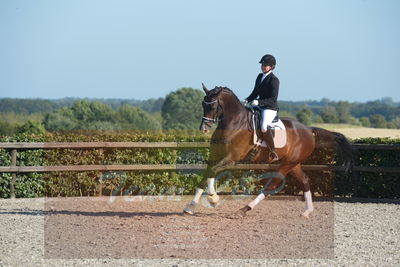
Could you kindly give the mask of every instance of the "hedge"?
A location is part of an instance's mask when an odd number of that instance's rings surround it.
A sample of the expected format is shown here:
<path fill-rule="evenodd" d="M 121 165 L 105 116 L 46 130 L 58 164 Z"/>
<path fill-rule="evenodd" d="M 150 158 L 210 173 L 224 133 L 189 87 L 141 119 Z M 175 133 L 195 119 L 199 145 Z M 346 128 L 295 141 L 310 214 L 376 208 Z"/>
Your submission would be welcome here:
<path fill-rule="evenodd" d="M 337 174 L 336 182 L 337 186 L 337 191 L 342 196 L 347 196 L 373 198 L 389 198 L 400 199 L 400 173 L 382 173 L 360 172 L 349 175 Z M 395 150 L 371 150 L 363 149 L 359 151 L 359 159 L 358 166 L 373 167 L 400 167 L 400 153 Z M 359 144 L 400 144 L 400 139 L 380 138 L 364 138 L 355 140 L 352 142 Z"/>
<path fill-rule="evenodd" d="M 107 195 L 130 195 L 143 194 L 147 195 L 170 194 L 193 194 L 196 186 L 201 179 L 201 171 L 140 171 L 108 172 L 88 171 L 86 172 L 63 172 L 18 174 L 16 184 L 16 197 L 92 196 L 98 194 L 99 183 L 102 183 L 102 194 Z M 18 150 L 17 164 L 21 166 L 103 164 L 189 164 L 198 163 L 203 164 L 207 161 L 209 150 L 205 148 L 187 149 L 145 148 L 147 149 L 80 149 Z M 347 173 L 324 171 L 306 171 L 311 179 L 311 189 L 314 194 L 325 196 L 339 196 L 385 198 L 400 198 L 400 173 Z M 57 133 L 41 135 L 18 135 L 11 137 L 1 137 L 0 142 L 94 142 L 98 141 L 121 142 L 209 142 L 209 136 L 198 134 L 194 132 L 172 132 L 79 132 Z M 229 192 L 247 193 L 252 194 L 258 193 L 261 188 L 256 179 L 261 173 L 242 170 L 231 172 L 234 179 L 219 183 L 220 189 L 224 187 Z M 358 166 L 383 166 L 387 167 L 400 166 L 400 156 L 394 151 L 360 150 Z M 309 164 L 341 164 L 341 159 L 334 152 L 326 149 L 319 149 L 304 163 Z M 10 198 L 10 186 L 11 174 L 1 173 L 0 178 L 0 198 Z M 400 144 L 400 139 L 374 138 L 355 139 L 352 143 L 379 144 Z M 302 192 L 300 186 L 294 178 L 287 177 L 285 186 L 280 194 L 298 194 Z M 10 166 L 10 152 L 0 148 L 0 166 Z"/>

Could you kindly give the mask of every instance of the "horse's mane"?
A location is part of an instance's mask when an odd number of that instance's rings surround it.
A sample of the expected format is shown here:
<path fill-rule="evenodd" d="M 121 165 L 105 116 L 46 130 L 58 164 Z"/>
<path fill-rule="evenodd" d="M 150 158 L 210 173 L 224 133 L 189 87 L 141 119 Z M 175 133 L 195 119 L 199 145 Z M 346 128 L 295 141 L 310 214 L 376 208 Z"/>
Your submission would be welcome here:
<path fill-rule="evenodd" d="M 221 93 L 222 92 L 224 92 L 228 94 L 232 95 L 237 102 L 242 105 L 241 101 L 239 99 L 234 93 L 232 90 L 227 87 L 215 87 L 214 89 L 210 90 L 208 96 L 210 97 L 215 96 Z"/>

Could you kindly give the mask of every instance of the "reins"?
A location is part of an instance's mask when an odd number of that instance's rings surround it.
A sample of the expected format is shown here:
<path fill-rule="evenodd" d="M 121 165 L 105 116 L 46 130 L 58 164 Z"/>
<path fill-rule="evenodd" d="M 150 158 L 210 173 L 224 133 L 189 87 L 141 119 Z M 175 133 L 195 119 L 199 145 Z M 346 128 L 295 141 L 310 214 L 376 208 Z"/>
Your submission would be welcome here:
<path fill-rule="evenodd" d="M 204 117 L 202 117 L 202 122 L 208 122 L 217 123 L 223 120 L 223 114 L 219 115 L 218 115 L 220 107 L 219 99 L 215 99 L 215 100 L 209 102 L 204 100 L 203 101 L 204 104 L 209 105 L 213 104 L 217 102 L 218 104 L 216 115 L 214 118 Z M 252 117 L 254 113 L 254 108 L 250 106 L 250 110 L 247 110 L 247 116 L 248 128 L 250 131 L 253 130 L 252 123 L 254 123 Z M 233 92 L 228 89 L 227 90 L 223 90 L 227 88 L 221 88 L 221 93 L 225 93 L 233 96 L 237 98 L 233 93 Z M 219 116 L 222 116 L 222 118 L 219 118 Z"/>
<path fill-rule="evenodd" d="M 217 123 L 218 122 L 223 120 L 223 116 L 223 114 L 219 115 L 220 104 L 218 99 L 216 99 L 216 100 L 208 102 L 203 100 L 203 103 L 207 105 L 209 105 L 213 104 L 217 102 L 218 105 L 217 108 L 216 116 L 214 118 L 202 117 L 202 122 L 206 121 L 207 122 Z M 222 118 L 218 118 L 221 117 L 222 117 Z"/>

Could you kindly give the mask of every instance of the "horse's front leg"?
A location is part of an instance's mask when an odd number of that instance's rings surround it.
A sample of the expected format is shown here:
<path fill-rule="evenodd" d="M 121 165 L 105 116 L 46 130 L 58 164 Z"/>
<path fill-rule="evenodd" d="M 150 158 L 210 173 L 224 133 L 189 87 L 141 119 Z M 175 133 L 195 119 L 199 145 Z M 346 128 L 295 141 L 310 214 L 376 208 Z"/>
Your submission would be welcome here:
<path fill-rule="evenodd" d="M 207 187 L 208 200 L 212 206 L 216 206 L 219 200 L 219 197 L 216 192 L 214 182 L 215 184 L 215 178 L 216 174 L 225 169 L 235 164 L 235 160 L 234 162 L 229 155 L 221 160 L 216 164 L 212 167 L 208 166 L 204 176 L 198 187 L 196 190 L 193 200 L 188 204 L 184 210 L 184 214 L 185 213 L 193 215 L 196 206 L 197 206 L 204 191 L 204 188 Z"/>
<path fill-rule="evenodd" d="M 211 173 L 213 174 L 211 178 L 207 178 L 207 191 L 208 195 L 207 197 L 208 201 L 211 205 L 215 207 L 218 203 L 220 198 L 217 194 L 214 184 L 215 183 L 215 179 L 214 177 L 219 173 L 225 169 L 234 165 L 235 163 L 236 162 L 229 157 L 225 157 L 224 159 L 219 162 L 214 166 L 211 169 Z"/>

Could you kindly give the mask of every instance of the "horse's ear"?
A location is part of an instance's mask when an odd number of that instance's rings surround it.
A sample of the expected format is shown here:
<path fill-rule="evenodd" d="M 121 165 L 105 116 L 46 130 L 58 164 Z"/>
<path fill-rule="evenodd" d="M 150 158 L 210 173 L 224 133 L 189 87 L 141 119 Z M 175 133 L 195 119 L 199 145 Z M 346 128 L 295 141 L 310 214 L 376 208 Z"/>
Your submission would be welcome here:
<path fill-rule="evenodd" d="M 204 84 L 205 83 L 202 83 L 202 87 L 205 93 L 208 94 L 209 92 L 209 91 Z"/>

